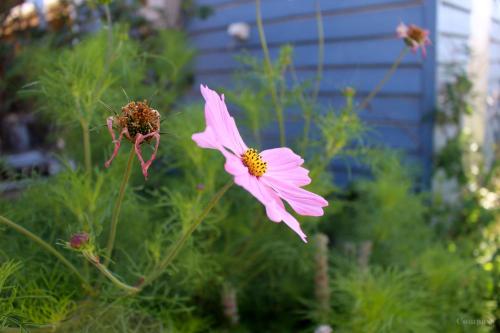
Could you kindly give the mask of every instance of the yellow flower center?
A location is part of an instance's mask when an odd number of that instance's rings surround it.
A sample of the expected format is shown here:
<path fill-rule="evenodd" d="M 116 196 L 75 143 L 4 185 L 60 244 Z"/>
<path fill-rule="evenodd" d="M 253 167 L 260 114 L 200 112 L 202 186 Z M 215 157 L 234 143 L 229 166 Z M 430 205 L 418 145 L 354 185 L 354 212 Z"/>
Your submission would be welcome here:
<path fill-rule="evenodd" d="M 242 163 L 248 168 L 248 172 L 252 175 L 258 177 L 262 176 L 266 172 L 267 168 L 267 162 L 264 162 L 256 149 L 250 148 L 245 153 L 241 155 Z"/>

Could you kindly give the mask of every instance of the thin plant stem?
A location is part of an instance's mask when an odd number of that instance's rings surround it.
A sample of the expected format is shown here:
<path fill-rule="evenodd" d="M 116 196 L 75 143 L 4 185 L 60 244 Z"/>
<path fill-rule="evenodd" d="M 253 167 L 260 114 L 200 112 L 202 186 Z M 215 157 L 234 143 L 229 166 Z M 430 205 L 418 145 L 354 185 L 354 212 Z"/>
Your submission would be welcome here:
<path fill-rule="evenodd" d="M 161 273 L 169 266 L 169 264 L 173 261 L 189 238 L 209 213 L 215 206 L 221 198 L 234 183 L 234 181 L 232 180 L 227 183 L 215 194 L 199 216 L 198 217 L 177 241 L 172 247 L 170 251 L 149 276 L 144 279 L 144 282 L 141 287 L 142 288 L 149 284 L 162 274 Z"/>
<path fill-rule="evenodd" d="M 57 258 L 71 271 L 75 274 L 82 283 L 85 289 L 92 290 L 91 286 L 87 281 L 80 273 L 72 263 L 67 260 L 64 256 L 53 247 L 45 241 L 25 228 L 12 221 L 5 217 L 0 215 L 0 222 L 4 224 L 22 234 L 31 240 L 39 245 L 48 252 L 55 256 Z"/>
<path fill-rule="evenodd" d="M 312 111 L 313 103 L 308 104 L 305 97 L 298 78 L 293 60 L 290 65 L 290 72 L 295 85 L 298 89 L 298 98 L 300 106 L 304 111 L 304 137 L 302 143 L 302 155 L 304 155 L 308 145 L 309 129 L 312 115 Z"/>
<path fill-rule="evenodd" d="M 82 139 L 84 154 L 84 160 L 85 170 L 89 176 L 92 172 L 92 164 L 91 145 L 90 140 L 89 125 L 87 121 L 81 118 L 80 122 L 82 130 Z"/>
<path fill-rule="evenodd" d="M 324 32 L 323 21 L 321 13 L 321 9 L 318 1 L 317 3 L 316 20 L 317 21 L 318 43 L 318 60 L 316 77 L 314 90 L 313 91 L 312 97 L 313 105 L 316 101 L 319 93 L 320 86 L 322 79 L 324 60 Z"/>
<path fill-rule="evenodd" d="M 319 92 L 322 79 L 323 68 L 324 60 L 324 30 L 323 23 L 320 6 L 318 1 L 317 5 L 316 18 L 317 23 L 318 41 L 318 60 L 316 77 L 315 84 L 312 94 L 312 100 L 310 105 L 303 106 L 304 112 L 304 126 L 303 135 L 302 152 L 304 155 L 309 143 L 309 135 L 311 124 L 313 107 L 317 100 Z"/>
<path fill-rule="evenodd" d="M 386 73 L 384 77 L 383 78 L 366 98 L 361 103 L 358 108 L 360 110 L 364 110 L 375 96 L 376 96 L 387 82 L 392 76 L 395 72 L 410 49 L 406 46 L 400 53 L 398 57 L 393 64 L 390 69 Z"/>
<path fill-rule="evenodd" d="M 112 57 L 113 34 L 112 27 L 112 21 L 110 9 L 108 4 L 104 4 L 104 9 L 106 20 L 107 27 L 108 29 L 107 34 L 108 42 L 107 40 L 106 54 L 107 52 L 106 61 L 106 69 L 105 73 L 109 69 L 110 61 Z"/>
<path fill-rule="evenodd" d="M 85 252 L 84 250 L 83 254 L 87 260 L 91 262 L 96 268 L 116 286 L 121 289 L 125 290 L 128 293 L 135 293 L 139 291 L 140 289 L 136 287 L 132 286 L 129 285 L 119 280 L 112 272 L 107 269 L 105 265 L 101 264 L 97 258 L 91 253 Z"/>
<path fill-rule="evenodd" d="M 116 236 L 117 226 L 120 214 L 122 204 L 126 188 L 130 178 L 134 157 L 134 146 L 132 145 L 129 155 L 126 168 L 124 172 L 117 199 L 114 206 L 112 214 L 110 231 L 107 244 L 106 251 L 106 256 L 104 260 L 104 266 L 108 266 L 111 259 L 113 249 Z"/>
<path fill-rule="evenodd" d="M 44 325 L 32 327 L 30 325 L 28 332 L 39 333 L 52 333 L 57 331 L 58 325 L 56 324 L 46 324 L 48 325 Z M 25 332 L 26 327 L 23 329 L 16 327 L 5 327 L 0 329 L 0 333 L 20 333 Z"/>
<path fill-rule="evenodd" d="M 256 18 L 260 41 L 262 49 L 264 54 L 264 58 L 265 66 L 270 85 L 270 92 L 272 101 L 274 105 L 277 117 L 280 135 L 280 142 L 281 146 L 286 146 L 286 138 L 284 120 L 283 109 L 279 101 L 276 86 L 274 80 L 274 72 L 273 67 L 271 61 L 263 26 L 261 10 L 261 5 L 260 0 L 256 0 Z"/>

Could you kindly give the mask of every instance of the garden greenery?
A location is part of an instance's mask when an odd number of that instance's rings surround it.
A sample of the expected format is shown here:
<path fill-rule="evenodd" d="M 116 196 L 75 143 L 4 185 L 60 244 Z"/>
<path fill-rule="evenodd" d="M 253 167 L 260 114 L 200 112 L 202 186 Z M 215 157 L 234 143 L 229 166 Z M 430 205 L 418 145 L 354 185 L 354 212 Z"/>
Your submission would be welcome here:
<path fill-rule="evenodd" d="M 375 93 L 360 102 L 353 87 L 343 90 L 344 106 L 338 109 L 321 107 L 317 100 L 322 65 L 320 56 L 317 78 L 303 82 L 296 76 L 292 46 L 283 46 L 277 59 L 270 59 L 257 0 L 258 25 L 265 59 L 241 55 L 244 72 L 236 74 L 234 90 L 222 86 L 230 112 L 246 126 L 243 135 L 256 149 L 285 144 L 303 156 L 313 182 L 306 188 L 330 200 L 322 218 L 300 217 L 300 222 L 311 243 L 304 245 L 290 229 L 268 221 L 264 207 L 239 187 L 225 186 L 231 177 L 223 170 L 224 158 L 212 151 L 199 149 L 190 137 L 205 127 L 201 103 L 183 104 L 182 97 L 191 80 L 190 65 L 195 53 L 179 31 L 161 31 L 141 41 L 130 39 L 127 26 L 119 24 L 89 36 L 72 46 L 31 45 L 17 61 L 25 68 L 26 85 L 20 94 L 33 102 L 41 116 L 51 121 L 48 135 L 51 140 L 63 140 L 66 147 L 58 155 L 64 170 L 48 178 L 33 176 L 30 187 L 14 200 L 0 200 L 0 332 L 300 332 L 309 332 L 328 326 L 339 332 L 484 332 L 493 330 L 499 274 L 496 253 L 471 253 L 481 241 L 498 250 L 498 235 L 489 229 L 498 215 L 486 208 L 481 231 L 465 226 L 459 217 L 435 213 L 439 207 L 429 205 L 428 194 L 413 192 L 413 178 L 396 153 L 375 149 L 362 140 L 367 128 L 358 116 L 359 106 L 369 104 Z M 161 114 L 161 144 L 146 181 L 126 152 L 134 146 L 124 141 L 110 169 L 103 167 L 113 148 L 105 122 L 130 101 L 144 101 Z M 373 174 L 349 188 L 336 188 L 330 162 L 350 156 L 362 158 Z M 302 130 L 298 136 L 286 131 L 291 110 L 300 110 Z M 441 222 L 451 220 L 456 231 L 452 237 L 442 233 Z M 476 206 L 461 210 L 459 216 L 477 217 Z M 390 72 L 394 71 L 409 47 L 405 45 Z M 468 320 L 484 320 L 485 325 L 461 325 Z M 322 50 L 321 16 L 318 12 L 319 45 Z M 143 144 L 144 155 L 151 156 L 152 146 Z M 263 134 L 278 129 L 275 139 Z M 116 238 L 113 234 L 111 221 L 116 221 Z M 487 264 L 495 265 L 495 276 Z M 497 173 L 487 178 L 493 183 Z M 389 74 L 374 91 L 390 78 Z"/>

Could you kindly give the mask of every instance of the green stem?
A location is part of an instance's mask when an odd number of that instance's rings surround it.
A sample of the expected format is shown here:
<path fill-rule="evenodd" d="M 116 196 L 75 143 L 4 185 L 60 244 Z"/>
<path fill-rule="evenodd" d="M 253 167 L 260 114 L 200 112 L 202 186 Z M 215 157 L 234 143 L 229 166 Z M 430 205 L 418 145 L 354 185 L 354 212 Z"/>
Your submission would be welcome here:
<path fill-rule="evenodd" d="M 304 155 L 308 147 L 309 143 L 309 136 L 312 119 L 312 115 L 313 107 L 316 103 L 320 88 L 322 78 L 324 58 L 324 31 L 322 17 L 320 8 L 317 2 L 317 11 L 316 16 L 317 20 L 318 40 L 318 60 L 316 77 L 314 89 L 312 95 L 312 102 L 304 108 L 304 129 L 303 133 L 302 154 Z M 305 104 L 302 101 L 301 104 Z"/>
<path fill-rule="evenodd" d="M 108 4 L 104 4 L 104 10 L 105 14 L 107 27 L 108 27 L 107 36 L 108 42 L 107 40 L 106 53 L 107 53 L 106 57 L 106 61 L 105 66 L 106 64 L 106 68 L 105 72 L 107 72 L 109 68 L 111 59 L 112 58 L 113 36 L 112 25 L 112 21 L 110 9 Z"/>
<path fill-rule="evenodd" d="M 409 51 L 409 47 L 405 47 L 400 53 L 398 57 L 393 64 L 382 80 L 381 80 L 373 90 L 362 102 L 358 108 L 359 110 L 363 110 L 367 107 L 369 103 L 380 91 L 387 82 L 392 76 L 401 63 L 401 62 Z"/>
<path fill-rule="evenodd" d="M 92 166 L 91 146 L 90 141 L 89 126 L 88 122 L 82 119 L 80 122 L 82 129 L 82 135 L 84 154 L 84 163 L 86 172 L 91 176 Z"/>
<path fill-rule="evenodd" d="M 316 101 L 319 93 L 323 70 L 324 58 L 324 32 L 323 21 L 320 6 L 318 1 L 317 3 L 317 8 L 316 15 L 318 35 L 318 60 L 316 77 L 315 86 L 313 92 L 312 97 L 313 105 Z"/>
<path fill-rule="evenodd" d="M 48 325 L 44 325 L 33 327 L 28 327 L 30 328 L 25 327 L 25 329 L 20 328 L 10 327 L 0 328 L 0 333 L 21 333 L 25 332 L 40 333 L 49 333 L 56 332 L 58 327 L 58 325 L 54 324 L 46 324 Z M 28 328 L 28 331 L 24 330 Z"/>
<path fill-rule="evenodd" d="M 188 239 L 201 223 L 230 187 L 234 184 L 233 179 L 227 183 L 214 195 L 208 204 L 192 225 L 191 225 L 177 241 L 167 255 L 153 271 L 149 276 L 145 278 L 141 288 L 149 284 L 161 275 L 161 274 L 175 258 L 178 254 Z"/>
<path fill-rule="evenodd" d="M 124 290 L 128 293 L 135 293 L 139 291 L 140 289 L 136 287 L 131 286 L 121 281 L 116 277 L 115 277 L 113 273 L 106 268 L 106 266 L 100 263 L 97 257 L 95 257 L 92 253 L 86 252 L 84 250 L 83 254 L 87 260 L 91 262 L 100 272 L 110 280 L 113 284 L 119 288 Z"/>
<path fill-rule="evenodd" d="M 262 21 L 261 8 L 260 0 L 256 0 L 256 16 L 257 24 L 261 46 L 264 54 L 264 58 L 265 66 L 267 73 L 270 85 L 270 92 L 271 96 L 275 109 L 277 117 L 279 127 L 280 137 L 280 142 L 281 146 L 286 146 L 286 138 L 284 121 L 283 108 L 279 102 L 274 77 L 274 72 L 270 57 L 265 35 Z"/>
<path fill-rule="evenodd" d="M 70 262 L 60 253 L 53 247 L 42 239 L 23 227 L 10 220 L 5 217 L 0 215 L 0 222 L 4 224 L 22 234 L 30 239 L 39 245 L 48 252 L 56 257 L 68 268 L 75 274 L 82 283 L 84 287 L 88 290 L 92 289 L 90 285 L 71 262 Z"/>
<path fill-rule="evenodd" d="M 303 93 L 303 91 L 300 87 L 300 83 L 296 72 L 294 62 L 293 64 L 293 60 L 290 65 L 290 70 L 295 86 L 298 87 L 298 97 L 300 106 L 304 112 L 304 128 L 303 139 L 301 148 L 302 156 L 305 154 L 308 145 L 309 131 L 312 114 L 313 103 L 307 103 L 306 99 Z"/>
<path fill-rule="evenodd" d="M 123 200 L 126 188 L 130 178 L 134 155 L 134 146 L 132 145 L 129 155 L 127 164 L 120 187 L 118 196 L 117 200 L 113 209 L 111 221 L 111 226 L 106 249 L 106 255 L 104 263 L 107 267 L 111 259 L 113 249 L 116 236 L 117 226 Z"/>

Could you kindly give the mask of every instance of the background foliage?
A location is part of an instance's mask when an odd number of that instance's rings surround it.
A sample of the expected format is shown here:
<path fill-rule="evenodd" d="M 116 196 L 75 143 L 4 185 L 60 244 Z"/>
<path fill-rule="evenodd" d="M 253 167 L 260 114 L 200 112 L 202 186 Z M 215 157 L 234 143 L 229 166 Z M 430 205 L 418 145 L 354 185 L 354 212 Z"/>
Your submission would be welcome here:
<path fill-rule="evenodd" d="M 0 200 L 0 212 L 52 244 L 76 265 L 95 288 L 90 292 L 82 288 L 79 281 L 60 262 L 12 230 L 0 226 L 0 331 L 19 327 L 26 331 L 102 332 L 311 332 L 320 324 L 329 324 L 337 332 L 485 332 L 495 330 L 500 270 L 498 255 L 499 235 L 498 201 L 485 207 L 485 196 L 498 191 L 498 167 L 481 166 L 481 174 L 468 174 L 467 144 L 460 133 L 449 141 L 436 160 L 449 177 L 457 178 L 461 189 L 459 202 L 450 206 L 441 198 L 414 191 L 414 178 L 397 153 L 381 150 L 364 143 L 365 125 L 358 119 L 353 87 L 344 89 L 344 107 L 321 109 L 316 103 L 316 81 L 287 80 L 294 72 L 293 47 L 284 45 L 278 58 L 260 60 L 242 54 L 245 71 L 237 74 L 235 89 L 222 88 L 239 123 L 245 123 L 244 137 L 257 149 L 278 145 L 261 134 L 269 128 L 278 128 L 280 109 L 287 119 L 290 110 L 300 110 L 305 130 L 296 137 L 287 137 L 287 145 L 304 155 L 314 181 L 308 188 L 328 198 L 330 204 L 323 219 L 300 218 L 311 242 L 304 246 L 288 228 L 268 221 L 260 204 L 239 188 L 233 187 L 197 230 L 174 263 L 152 284 L 138 295 L 126 296 L 83 259 L 77 251 L 69 251 L 64 244 L 75 232 L 87 231 L 100 254 L 108 234 L 112 208 L 131 144 L 125 144 L 110 170 L 102 167 L 112 148 L 104 120 L 130 101 L 147 99 L 163 116 L 160 151 L 146 183 L 135 165 L 122 209 L 115 254 L 111 267 L 116 277 L 133 284 L 155 268 L 172 244 L 199 214 L 210 198 L 229 178 L 222 168 L 223 159 L 214 152 L 198 149 L 190 137 L 203 127 L 202 103 L 184 103 L 183 95 L 191 81 L 190 63 L 195 54 L 180 31 L 165 31 L 138 38 L 130 37 L 128 25 L 117 23 L 114 28 L 86 36 L 74 45 L 59 45 L 51 38 L 25 47 L 12 68 L 12 77 L 21 75 L 25 86 L 17 93 L 45 119 L 51 121 L 46 131 L 50 141 L 64 140 L 66 146 L 57 153 L 64 170 L 49 178 L 32 176 L 32 186 L 14 200 Z M 447 87 L 438 120 L 458 123 L 464 113 L 474 112 L 463 102 L 472 87 L 462 74 Z M 328 169 L 332 160 L 354 155 L 370 167 L 371 176 L 343 189 L 334 186 L 335 174 Z M 325 254 L 318 254 L 317 234 L 326 234 L 331 241 Z M 318 285 L 319 270 L 328 272 L 326 285 Z"/>

